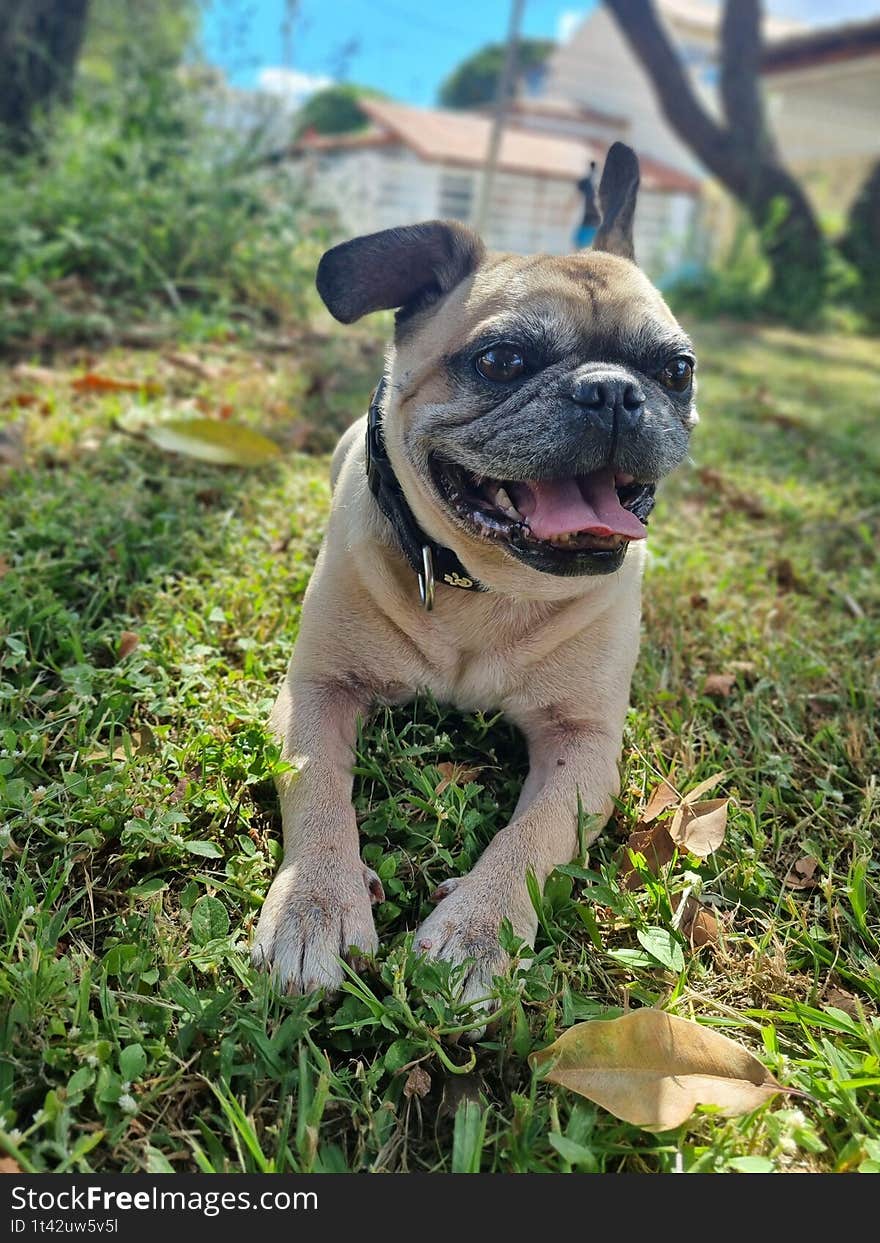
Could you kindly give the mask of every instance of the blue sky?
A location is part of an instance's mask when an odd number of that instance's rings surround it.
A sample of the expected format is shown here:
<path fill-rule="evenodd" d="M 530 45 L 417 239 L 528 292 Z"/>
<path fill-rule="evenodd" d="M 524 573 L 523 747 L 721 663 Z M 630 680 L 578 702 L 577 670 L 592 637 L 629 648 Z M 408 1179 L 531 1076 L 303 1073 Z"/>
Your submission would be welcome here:
<path fill-rule="evenodd" d="M 341 79 L 374 86 L 399 99 L 420 105 L 434 104 L 439 84 L 462 59 L 487 42 L 499 42 L 505 37 L 510 0 L 301 0 L 293 5 L 282 0 L 208 0 L 203 29 L 203 48 L 207 59 L 223 68 L 231 82 L 243 87 L 270 84 L 300 96 L 326 80 Z M 878 14 L 880 0 L 774 0 L 768 6 L 773 13 L 813 21 L 838 21 Z M 539 37 L 559 37 L 592 8 L 594 3 L 551 0 L 526 0 L 524 34 Z M 285 11 L 295 8 L 295 20 L 285 37 Z"/>
<path fill-rule="evenodd" d="M 287 48 L 282 34 L 285 0 L 212 0 L 203 27 L 203 47 L 208 60 L 222 66 L 235 85 L 256 86 L 261 70 L 286 67 L 310 78 L 342 78 L 380 88 L 393 97 L 419 104 L 432 104 L 441 81 L 462 59 L 485 43 L 504 41 L 509 13 L 509 0 L 441 0 L 435 3 L 419 3 L 414 0 L 301 0 Z M 567 21 L 592 7 L 589 3 L 574 5 L 552 0 L 527 0 L 523 30 L 526 35 L 555 38 Z"/>

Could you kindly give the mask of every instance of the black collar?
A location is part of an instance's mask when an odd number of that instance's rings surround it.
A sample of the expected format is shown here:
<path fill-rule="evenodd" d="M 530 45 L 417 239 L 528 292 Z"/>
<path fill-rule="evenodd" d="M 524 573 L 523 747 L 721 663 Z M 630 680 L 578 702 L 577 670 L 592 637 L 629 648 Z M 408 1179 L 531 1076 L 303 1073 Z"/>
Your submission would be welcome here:
<path fill-rule="evenodd" d="M 486 587 L 468 572 L 452 550 L 436 543 L 421 529 L 406 500 L 387 453 L 382 430 L 382 405 L 387 388 L 387 380 L 383 376 L 373 393 L 369 407 L 366 438 L 366 468 L 368 483 L 380 509 L 391 525 L 409 564 L 417 575 L 421 602 L 426 611 L 433 609 L 435 580 L 466 591 L 486 591 Z"/>

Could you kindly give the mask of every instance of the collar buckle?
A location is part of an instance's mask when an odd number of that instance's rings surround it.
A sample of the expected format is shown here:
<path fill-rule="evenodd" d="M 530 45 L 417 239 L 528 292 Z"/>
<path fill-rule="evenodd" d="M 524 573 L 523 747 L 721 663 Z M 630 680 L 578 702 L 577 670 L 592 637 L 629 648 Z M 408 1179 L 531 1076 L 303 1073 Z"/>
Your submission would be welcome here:
<path fill-rule="evenodd" d="M 421 605 L 426 612 L 431 612 L 434 606 L 435 588 L 435 582 L 432 551 L 429 545 L 425 544 L 421 548 L 422 558 L 422 568 L 417 575 Z"/>

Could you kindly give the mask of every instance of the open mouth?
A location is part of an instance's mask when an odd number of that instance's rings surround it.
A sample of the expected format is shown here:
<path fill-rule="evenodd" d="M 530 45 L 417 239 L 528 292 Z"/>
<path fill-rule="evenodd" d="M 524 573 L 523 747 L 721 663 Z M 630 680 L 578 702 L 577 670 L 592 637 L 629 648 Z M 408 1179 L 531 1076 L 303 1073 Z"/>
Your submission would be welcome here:
<path fill-rule="evenodd" d="M 654 484 L 606 468 L 584 475 L 537 480 L 505 480 L 476 475 L 454 463 L 432 461 L 432 470 L 439 491 L 455 514 L 472 532 L 492 542 L 505 544 L 516 557 L 545 571 L 558 574 L 607 573 L 619 567 L 630 541 L 646 538 L 646 522 L 654 504 Z"/>

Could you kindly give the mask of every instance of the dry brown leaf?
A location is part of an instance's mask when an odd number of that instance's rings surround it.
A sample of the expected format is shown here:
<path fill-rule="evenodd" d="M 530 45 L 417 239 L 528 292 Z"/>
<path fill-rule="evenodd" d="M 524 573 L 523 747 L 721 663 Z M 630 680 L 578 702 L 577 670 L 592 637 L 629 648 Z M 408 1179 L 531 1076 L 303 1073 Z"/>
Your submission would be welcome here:
<path fill-rule="evenodd" d="M 423 1099 L 429 1092 L 431 1087 L 430 1076 L 421 1065 L 417 1065 L 410 1070 L 403 1089 L 405 1097 L 410 1098 L 416 1096 Z"/>
<path fill-rule="evenodd" d="M 22 1173 L 21 1167 L 12 1157 L 6 1156 L 0 1156 L 0 1175 L 5 1174 L 11 1174 L 13 1175 Z"/>
<path fill-rule="evenodd" d="M 173 805 L 183 801 L 187 794 L 190 783 L 190 779 L 186 774 L 177 781 L 177 782 L 172 792 L 168 798 L 169 804 Z"/>
<path fill-rule="evenodd" d="M 697 857 L 704 858 L 719 848 L 724 840 L 726 830 L 728 799 L 718 799 L 695 803 L 686 802 L 676 811 L 669 829 L 670 836 L 674 842 Z"/>
<path fill-rule="evenodd" d="M 206 363 L 195 354 L 183 352 L 169 352 L 164 357 L 168 362 L 203 379 L 211 380 L 219 377 L 222 373 L 222 369 Z"/>
<path fill-rule="evenodd" d="M 140 728 L 130 731 L 127 742 L 120 742 L 112 749 L 99 747 L 85 754 L 86 759 L 106 762 L 110 760 L 125 761 L 134 756 L 140 756 L 150 754 L 156 750 L 156 741 L 152 731 L 148 725 L 144 724 Z"/>
<path fill-rule="evenodd" d="M 731 488 L 727 496 L 727 502 L 730 509 L 736 511 L 744 513 L 750 517 L 760 519 L 766 517 L 766 509 L 762 502 L 747 494 Z"/>
<path fill-rule="evenodd" d="M 630 835 L 624 848 L 622 865 L 618 877 L 619 883 L 629 891 L 634 891 L 642 887 L 645 882 L 633 864 L 630 852 L 638 853 L 644 856 L 649 871 L 654 875 L 658 875 L 663 866 L 671 860 L 675 852 L 675 847 L 665 824 L 655 824 L 649 828 L 637 827 Z"/>
<path fill-rule="evenodd" d="M 723 770 L 714 774 L 699 784 L 685 795 L 683 801 L 687 803 L 693 803 L 699 800 L 700 797 L 713 789 L 724 780 L 727 775 Z"/>
<path fill-rule="evenodd" d="M 207 399 L 197 395 L 193 400 L 194 407 L 202 413 L 210 417 L 214 417 L 220 420 L 229 420 L 235 412 L 234 406 L 229 403 L 224 403 L 218 406 Z"/>
<path fill-rule="evenodd" d="M 119 380 L 96 372 L 87 372 L 71 380 L 71 387 L 80 392 L 138 392 L 143 391 L 151 393 L 161 392 L 161 386 L 151 382 Z"/>
<path fill-rule="evenodd" d="M 0 554 L 0 580 L 12 569 L 10 563 L 4 555 Z"/>
<path fill-rule="evenodd" d="M 117 660 L 120 661 L 124 659 L 136 649 L 140 641 L 138 633 L 126 630 L 121 633 L 117 650 Z"/>
<path fill-rule="evenodd" d="M 13 394 L 2 403 L 5 408 L 29 408 L 34 406 L 42 401 L 36 394 L 27 392 L 19 392 Z"/>
<path fill-rule="evenodd" d="M 814 876 L 819 862 L 814 858 L 807 855 L 796 861 L 784 879 L 784 883 L 787 887 L 795 889 L 803 889 L 815 887 L 818 883 Z"/>
<path fill-rule="evenodd" d="M 688 941 L 692 949 L 698 949 L 708 944 L 718 942 L 718 923 L 714 913 L 700 903 L 693 895 L 689 894 L 686 899 L 683 912 L 678 924 L 679 931 Z M 673 900 L 673 909 L 677 912 L 681 904 L 681 895 L 677 895 Z"/>
<path fill-rule="evenodd" d="M 7 861 L 12 858 L 17 858 L 23 854 L 23 848 L 19 846 L 13 839 L 9 838 L 2 852 L 2 861 Z"/>
<path fill-rule="evenodd" d="M 758 668 L 756 662 L 744 660 L 729 661 L 729 668 L 748 682 L 753 681 L 757 674 Z"/>
<path fill-rule="evenodd" d="M 706 677 L 703 686 L 703 694 L 716 698 L 725 698 L 729 697 L 736 683 L 736 674 L 711 674 Z"/>
<path fill-rule="evenodd" d="M 724 507 L 731 510 L 742 512 L 753 518 L 762 518 L 767 514 L 764 505 L 755 497 L 741 491 L 719 471 L 705 466 L 698 472 L 698 476 L 705 489 L 714 491 Z"/>
<path fill-rule="evenodd" d="M 679 796 L 673 787 L 663 780 L 652 792 L 647 805 L 640 818 L 642 824 L 649 824 L 670 807 L 679 802 Z"/>
<path fill-rule="evenodd" d="M 838 1009 L 854 1018 L 859 1018 L 859 1004 L 857 999 L 854 995 L 836 987 L 832 987 L 827 990 L 824 999 L 825 1005 Z"/>
<path fill-rule="evenodd" d="M 787 558 L 779 558 L 772 567 L 772 573 L 775 578 L 779 591 L 784 593 L 802 590 L 802 585 L 794 570 L 791 560 Z"/>
<path fill-rule="evenodd" d="M 435 788 L 435 794 L 440 794 L 452 783 L 463 786 L 475 780 L 483 769 L 477 766 L 469 766 L 452 762 L 441 762 L 435 766 L 441 774 L 441 780 Z"/>
<path fill-rule="evenodd" d="M 136 743 L 138 755 L 145 755 L 154 753 L 157 749 L 157 742 L 151 727 L 144 721 L 138 729 L 133 731 L 132 736 Z"/>
<path fill-rule="evenodd" d="M 573 1026 L 547 1048 L 530 1057 L 533 1067 L 550 1066 L 545 1078 L 581 1094 L 623 1120 L 653 1131 L 671 1130 L 685 1122 L 698 1105 L 714 1105 L 726 1116 L 735 1116 L 755 1109 L 780 1091 L 788 1091 L 773 1078 L 759 1060 L 739 1044 L 698 1023 L 649 1008 L 637 1010 L 616 1019 L 586 1022 Z"/>
<path fill-rule="evenodd" d="M 20 363 L 12 368 L 11 375 L 18 380 L 30 381 L 42 384 L 57 384 L 64 379 L 63 374 L 48 368 L 24 363 Z"/>

